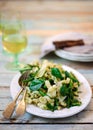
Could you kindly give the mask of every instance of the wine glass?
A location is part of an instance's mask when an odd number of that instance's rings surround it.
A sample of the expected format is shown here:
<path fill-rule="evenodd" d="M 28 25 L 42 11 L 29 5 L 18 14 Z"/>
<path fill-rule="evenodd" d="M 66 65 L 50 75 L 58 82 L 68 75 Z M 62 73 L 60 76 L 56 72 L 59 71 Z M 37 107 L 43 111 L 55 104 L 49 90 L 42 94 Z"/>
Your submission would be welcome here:
<path fill-rule="evenodd" d="M 2 30 L 2 43 L 4 51 L 9 53 L 9 54 L 13 56 L 14 60 L 11 62 L 9 62 L 6 66 L 8 69 L 13 70 L 19 70 L 22 66 L 23 68 L 23 64 L 20 63 L 18 57 L 20 53 L 24 51 L 27 45 L 27 39 L 24 26 L 22 22 L 18 19 L 16 19 L 13 15 L 13 19 L 4 19 Z"/>

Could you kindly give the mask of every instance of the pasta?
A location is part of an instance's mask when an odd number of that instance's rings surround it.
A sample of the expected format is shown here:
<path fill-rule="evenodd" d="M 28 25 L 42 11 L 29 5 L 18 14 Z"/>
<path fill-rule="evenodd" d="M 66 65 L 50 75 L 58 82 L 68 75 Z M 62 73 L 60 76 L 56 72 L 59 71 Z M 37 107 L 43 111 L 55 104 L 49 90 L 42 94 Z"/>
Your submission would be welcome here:
<path fill-rule="evenodd" d="M 29 77 L 25 80 L 23 80 L 23 82 L 27 82 L 27 85 L 26 90 L 27 88 L 26 98 L 25 100 L 27 104 L 33 104 L 40 108 L 45 110 L 49 110 L 53 111 L 58 110 L 65 108 L 69 108 L 75 106 L 80 106 L 81 104 L 81 102 L 79 98 L 79 89 L 80 83 L 75 75 L 71 72 L 69 72 L 63 69 L 62 66 L 62 65 L 50 62 L 46 60 L 45 60 L 41 62 L 40 61 L 34 62 L 30 64 L 27 64 L 21 71 L 20 69 L 21 74 L 22 74 L 27 71 L 29 71 L 30 72 Z"/>

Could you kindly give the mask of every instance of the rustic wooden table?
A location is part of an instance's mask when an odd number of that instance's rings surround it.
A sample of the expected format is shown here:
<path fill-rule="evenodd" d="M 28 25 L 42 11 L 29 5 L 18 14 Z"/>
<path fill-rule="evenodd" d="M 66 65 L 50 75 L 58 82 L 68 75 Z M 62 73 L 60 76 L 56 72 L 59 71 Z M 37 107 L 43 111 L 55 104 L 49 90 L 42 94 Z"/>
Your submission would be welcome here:
<path fill-rule="evenodd" d="M 27 50 L 21 55 L 20 56 L 20 62 L 25 61 L 25 63 L 28 63 L 35 59 L 38 59 L 40 55 L 40 48 L 45 39 L 50 36 L 60 33 L 71 31 L 81 32 L 85 33 L 89 35 L 93 35 L 93 2 L 91 1 L 85 1 L 87 2 L 81 1 L 70 1 L 72 2 L 66 1 L 48 1 L 39 0 L 34 2 L 30 1 L 24 2 L 26 1 L 14 1 L 16 2 L 10 1 L 0 1 L 0 11 L 13 11 L 20 12 L 21 14 L 21 18 L 23 19 L 27 26 L 27 31 L 29 42 Z M 49 119 L 43 118 L 29 114 L 30 113 L 25 113 L 25 115 L 16 119 L 6 120 L 3 118 L 2 113 L 5 108 L 5 107 L 12 99 L 10 93 L 10 84 L 12 79 L 15 75 L 18 72 L 8 70 L 5 68 L 5 64 L 9 61 L 10 61 L 12 57 L 2 53 L 2 47 L 0 44 L 0 130 L 6 130 L 4 129 L 11 130 L 9 129 L 18 130 L 16 129 L 28 130 L 32 129 L 33 130 L 44 130 L 48 129 L 53 130 L 59 129 L 58 130 L 88 130 L 86 129 L 92 130 L 93 128 L 93 99 L 91 99 L 91 101 L 89 105 L 81 112 L 71 117 L 60 119 Z M 82 62 L 75 62 L 59 58 L 53 53 L 52 53 L 42 58 L 54 61 L 58 63 L 65 64 L 77 70 L 84 75 L 90 84 L 92 89 L 93 85 L 93 62 L 88 63 Z"/>

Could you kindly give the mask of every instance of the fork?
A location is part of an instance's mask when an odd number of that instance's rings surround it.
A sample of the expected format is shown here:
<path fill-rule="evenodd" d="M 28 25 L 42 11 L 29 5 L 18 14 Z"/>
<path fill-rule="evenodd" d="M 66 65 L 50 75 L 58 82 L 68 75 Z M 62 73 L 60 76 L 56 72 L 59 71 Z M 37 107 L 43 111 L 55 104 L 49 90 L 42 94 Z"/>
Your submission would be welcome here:
<path fill-rule="evenodd" d="M 26 83 L 25 83 L 21 81 L 26 80 L 29 75 L 29 72 L 27 71 L 21 75 L 18 82 L 19 82 L 19 84 L 21 87 L 20 91 L 18 92 L 14 100 L 10 103 L 9 103 L 5 109 L 2 114 L 3 114 L 3 115 L 6 119 L 10 119 L 15 109 L 16 105 L 16 103 L 21 93 L 22 93 L 26 86 Z"/>

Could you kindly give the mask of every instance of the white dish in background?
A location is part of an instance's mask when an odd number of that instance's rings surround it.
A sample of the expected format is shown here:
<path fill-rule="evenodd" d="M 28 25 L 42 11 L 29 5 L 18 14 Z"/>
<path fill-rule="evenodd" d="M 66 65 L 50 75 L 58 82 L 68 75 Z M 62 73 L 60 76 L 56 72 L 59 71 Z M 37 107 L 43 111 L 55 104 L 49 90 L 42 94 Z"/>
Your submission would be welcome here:
<path fill-rule="evenodd" d="M 88 54 L 82 53 L 73 52 L 63 49 L 61 49 L 55 50 L 55 48 L 53 44 L 53 41 L 60 41 L 73 40 L 77 40 L 82 39 L 84 41 L 85 45 L 88 45 L 92 43 L 93 45 L 93 37 L 91 36 L 86 35 L 81 33 L 71 32 L 67 33 L 60 34 L 53 36 L 46 40 L 46 48 L 51 49 L 49 48 L 53 48 L 51 50 L 55 52 L 56 55 L 62 58 L 63 58 L 74 61 L 88 62 L 93 61 L 93 53 Z"/>
<path fill-rule="evenodd" d="M 73 72 L 81 83 L 82 83 L 80 87 L 79 86 L 80 91 L 81 91 L 83 92 L 79 94 L 79 96 L 81 100 L 82 104 L 81 106 L 77 106 L 69 108 L 70 109 L 66 108 L 65 108 L 61 110 L 57 110 L 53 112 L 52 112 L 48 110 L 43 110 L 38 107 L 37 107 L 33 105 L 27 105 L 26 111 L 29 113 L 42 117 L 49 118 L 62 118 L 71 116 L 76 114 L 83 110 L 89 103 L 91 99 L 92 95 L 92 92 L 89 84 L 85 78 L 84 78 L 82 74 L 81 74 L 75 70 L 67 66 L 64 65 L 62 66 L 64 70 L 65 68 L 65 70 Z M 14 99 L 16 95 L 19 91 L 20 90 L 20 86 L 18 84 L 18 80 L 20 76 L 20 73 L 18 73 L 13 79 L 10 86 L 10 90 L 12 98 Z"/>
<path fill-rule="evenodd" d="M 93 61 L 93 55 L 92 54 L 88 55 L 90 54 L 86 55 L 88 54 L 83 55 L 85 54 L 78 54 L 67 51 L 60 49 L 58 50 L 56 50 L 55 53 L 56 55 L 62 58 L 63 58 L 74 61 L 88 62 L 89 62 Z"/>

